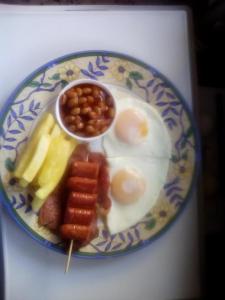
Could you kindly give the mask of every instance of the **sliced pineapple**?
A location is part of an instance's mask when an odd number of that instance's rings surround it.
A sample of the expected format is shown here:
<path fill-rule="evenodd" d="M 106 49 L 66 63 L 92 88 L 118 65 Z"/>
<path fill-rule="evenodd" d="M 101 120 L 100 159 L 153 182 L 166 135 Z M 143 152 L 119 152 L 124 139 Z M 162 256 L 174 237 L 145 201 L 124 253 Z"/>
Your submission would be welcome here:
<path fill-rule="evenodd" d="M 35 193 L 35 197 L 32 203 L 32 207 L 34 211 L 38 211 L 44 203 L 46 199 L 50 194 L 56 187 L 62 178 L 67 166 L 68 161 L 72 153 L 75 148 L 77 143 L 74 141 L 65 140 L 63 136 L 60 135 L 52 139 L 46 159 L 37 179 L 38 184 L 40 187 Z"/>
<path fill-rule="evenodd" d="M 35 129 L 27 145 L 26 146 L 24 151 L 19 159 L 16 169 L 14 173 L 14 176 L 18 178 L 22 178 L 21 177 L 32 158 L 36 147 L 39 140 L 42 135 L 50 132 L 55 122 L 53 117 L 51 113 L 46 113 L 45 115 Z"/>
<path fill-rule="evenodd" d="M 42 165 L 47 155 L 49 146 L 50 144 L 51 138 L 49 134 L 42 134 L 37 144 L 31 159 L 22 175 L 22 179 L 29 183 L 33 180 L 35 176 L 38 172 Z"/>
<path fill-rule="evenodd" d="M 60 128 L 57 124 L 55 124 L 51 132 L 51 138 L 53 138 L 61 134 L 62 134 L 62 130 Z"/>

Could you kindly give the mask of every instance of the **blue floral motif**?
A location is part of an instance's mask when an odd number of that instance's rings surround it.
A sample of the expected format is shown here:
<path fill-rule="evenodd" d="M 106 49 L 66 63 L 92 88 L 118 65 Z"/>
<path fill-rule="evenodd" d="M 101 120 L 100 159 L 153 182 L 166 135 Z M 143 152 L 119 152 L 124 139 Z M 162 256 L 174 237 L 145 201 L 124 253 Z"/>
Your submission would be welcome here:
<path fill-rule="evenodd" d="M 180 181 L 179 177 L 175 177 L 172 181 L 169 182 L 164 185 L 165 194 L 166 194 L 168 200 L 177 207 L 178 206 L 183 202 L 183 198 L 180 194 L 181 191 L 182 193 L 182 189 L 179 185 Z"/>
<path fill-rule="evenodd" d="M 156 105 L 161 108 L 162 108 L 161 114 L 165 122 L 170 130 L 172 130 L 176 127 L 178 126 L 178 122 L 176 119 L 180 116 L 181 110 L 181 103 L 177 100 L 175 100 L 175 96 L 173 96 L 170 92 L 166 92 L 165 89 L 163 89 L 157 94 L 156 99 Z"/>
<path fill-rule="evenodd" d="M 102 61 L 105 63 L 106 63 L 110 62 L 110 58 L 107 56 L 103 56 L 105 55 L 101 56 L 102 57 Z"/>
<path fill-rule="evenodd" d="M 25 213 L 26 214 L 27 214 L 32 211 L 31 200 L 32 202 L 33 197 L 29 194 L 25 195 L 21 193 L 20 193 L 15 196 L 14 194 L 11 198 L 11 204 L 14 209 L 18 210 L 23 209 Z"/>
<path fill-rule="evenodd" d="M 19 106 L 18 113 L 12 108 L 11 108 L 6 121 L 6 129 L 2 133 L 3 143 L 1 144 L 1 148 L 11 151 L 15 151 L 15 160 L 18 154 L 18 149 L 21 144 L 27 141 L 27 137 L 26 137 L 22 139 L 19 138 L 22 133 L 26 131 L 27 122 L 33 121 L 38 115 L 41 108 L 39 101 L 35 103 L 35 100 L 32 100 L 29 106 L 29 109 L 27 110 L 24 109 L 24 104 L 21 103 Z M 15 142 L 18 140 L 17 144 Z M 32 114 L 33 116 L 30 115 Z"/>
<path fill-rule="evenodd" d="M 148 81 L 146 87 L 150 87 L 154 84 L 155 80 L 156 79 L 150 79 L 152 80 Z"/>
<path fill-rule="evenodd" d="M 120 231 L 119 236 L 122 242 L 125 242 L 125 237 L 123 233 L 121 232 Z"/>
<path fill-rule="evenodd" d="M 81 69 L 81 73 L 86 76 L 92 79 L 98 80 L 98 77 L 104 76 L 104 71 L 108 69 L 108 67 L 109 66 L 105 65 L 111 61 L 107 58 L 102 56 L 97 56 L 95 61 L 95 65 L 90 61 L 88 64 L 88 65 L 87 69 Z"/>
<path fill-rule="evenodd" d="M 25 98 L 15 101 L 12 105 L 13 106 L 23 103 L 30 99 L 34 94 L 41 92 L 53 92 L 57 89 L 56 88 L 63 84 L 63 81 L 59 80 L 53 83 L 45 82 L 46 72 L 48 70 L 45 70 L 41 76 L 40 81 L 30 81 L 32 82 L 28 83 L 28 86 L 32 87 L 32 89 Z M 34 111 L 39 108 L 33 107 L 35 108 Z M 32 106 L 31 113 L 33 108 Z M 36 116 L 35 112 L 34 115 Z M 12 112 L 12 107 L 11 110 Z"/>
<path fill-rule="evenodd" d="M 127 235 L 129 243 L 128 246 L 129 247 L 133 244 L 134 240 L 133 236 L 132 236 L 131 232 L 128 231 Z"/>
<path fill-rule="evenodd" d="M 144 225 L 148 224 L 149 220 L 144 220 L 139 223 L 133 226 L 128 230 L 117 234 L 110 235 L 108 231 L 104 229 L 102 229 L 101 233 L 100 231 L 101 241 L 95 244 L 91 243 L 92 247 L 99 252 L 109 252 L 114 251 L 118 249 L 123 246 L 123 248 L 128 248 L 137 243 L 141 241 L 140 230 L 140 224 L 144 224 Z"/>
<path fill-rule="evenodd" d="M 153 87 L 152 91 L 155 95 L 161 87 L 164 87 L 164 85 L 161 81 L 160 83 L 158 83 Z"/>
<path fill-rule="evenodd" d="M 150 102 L 151 100 L 149 96 L 149 91 L 147 87 L 148 86 L 144 86 L 146 85 L 140 83 L 141 78 L 137 79 L 136 77 L 135 79 L 133 79 L 137 87 L 138 87 L 143 90 L 144 90 L 145 94 L 145 98 L 147 102 Z"/>

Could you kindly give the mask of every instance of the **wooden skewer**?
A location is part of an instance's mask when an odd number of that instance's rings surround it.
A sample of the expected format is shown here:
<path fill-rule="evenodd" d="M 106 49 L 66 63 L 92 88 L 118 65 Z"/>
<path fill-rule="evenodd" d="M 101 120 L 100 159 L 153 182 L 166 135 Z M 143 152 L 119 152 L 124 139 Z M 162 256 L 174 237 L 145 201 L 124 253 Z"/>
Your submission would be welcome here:
<path fill-rule="evenodd" d="M 74 240 L 71 240 L 70 243 L 68 253 L 66 264 L 65 271 L 65 273 L 67 273 L 69 269 L 71 257 L 73 246 Z"/>

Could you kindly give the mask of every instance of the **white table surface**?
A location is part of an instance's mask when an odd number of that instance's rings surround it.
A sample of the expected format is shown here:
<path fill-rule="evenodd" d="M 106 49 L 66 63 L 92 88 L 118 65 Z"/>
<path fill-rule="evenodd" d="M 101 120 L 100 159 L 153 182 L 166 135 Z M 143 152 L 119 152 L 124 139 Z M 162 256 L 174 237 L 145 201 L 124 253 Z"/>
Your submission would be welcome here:
<path fill-rule="evenodd" d="M 68 53 L 85 50 L 110 50 L 128 54 L 140 59 L 152 65 L 159 70 L 171 80 L 187 100 L 190 106 L 192 102 L 188 29 L 188 18 L 185 9 L 159 9 L 151 7 L 93 7 L 65 7 L 44 7 L 11 7 L 0 5 L 0 106 L 20 81 L 35 69 L 49 60 Z M 73 300 L 98 300 L 102 299 L 113 300 L 137 300 L 189 299 L 199 296 L 199 268 L 198 221 L 197 202 L 194 196 L 173 226 L 159 239 L 144 249 L 129 255 L 117 258 L 100 260 L 91 260 L 73 259 L 70 271 L 66 276 L 63 271 L 65 259 L 63 255 L 48 250 L 29 238 L 6 214 L 3 209 L 2 216 L 3 222 L 3 244 L 5 267 L 5 280 L 6 300 Z"/>

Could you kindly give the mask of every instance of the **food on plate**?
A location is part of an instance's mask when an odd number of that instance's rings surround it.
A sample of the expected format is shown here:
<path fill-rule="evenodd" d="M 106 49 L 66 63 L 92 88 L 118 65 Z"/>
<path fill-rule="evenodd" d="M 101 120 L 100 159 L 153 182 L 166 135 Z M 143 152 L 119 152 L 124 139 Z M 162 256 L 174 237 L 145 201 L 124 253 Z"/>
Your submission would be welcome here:
<path fill-rule="evenodd" d="M 51 132 L 51 138 L 53 138 L 61 134 L 63 134 L 62 130 L 60 128 L 57 124 L 55 124 Z"/>
<path fill-rule="evenodd" d="M 121 90 L 113 89 L 112 93 L 117 102 L 117 114 L 114 127 L 110 129 L 107 135 L 103 137 L 103 146 L 109 162 L 110 178 L 111 183 L 110 188 L 111 209 L 107 215 L 107 225 L 111 235 L 127 229 L 134 225 L 146 215 L 157 201 L 161 190 L 165 182 L 168 170 L 171 153 L 171 144 L 168 131 L 163 122 L 162 118 L 154 108 L 148 104 L 142 101 L 136 96 L 132 95 L 128 95 Z"/>
<path fill-rule="evenodd" d="M 118 157 L 114 158 L 108 159 L 111 185 L 109 196 L 111 200 L 111 208 L 107 215 L 107 225 L 111 235 L 127 229 L 134 225 L 144 217 L 150 210 L 156 202 L 159 196 L 161 190 L 165 182 L 169 165 L 169 159 L 161 159 L 145 157 L 144 159 L 141 157 Z"/>
<path fill-rule="evenodd" d="M 97 202 L 98 196 L 98 194 L 91 194 L 76 192 L 71 192 L 69 195 L 68 201 L 68 205 L 73 207 L 73 206 L 77 207 L 76 206 L 82 207 L 81 208 L 94 207 L 94 206 Z"/>
<path fill-rule="evenodd" d="M 93 237 L 97 236 L 98 233 L 97 228 L 97 209 L 95 204 L 86 208 L 80 207 L 78 202 L 73 202 L 69 201 L 70 195 L 67 200 L 64 218 L 64 224 L 60 228 L 60 233 L 62 238 L 68 240 L 75 240 L 76 244 L 78 243 L 83 245 L 88 243 Z M 80 172 L 79 168 L 76 163 L 81 166 L 82 171 L 82 164 L 78 164 L 81 162 L 77 161 L 72 164 L 66 186 L 69 194 L 77 192 L 83 196 L 83 198 L 90 195 L 96 195 L 96 193 L 98 197 L 97 191 L 98 179 L 89 178 L 95 176 L 96 178 L 95 174 L 91 177 L 91 173 L 87 174 Z M 88 165 L 93 163 L 86 161 L 86 165 Z M 100 165 L 97 165 L 98 170 Z"/>
<path fill-rule="evenodd" d="M 142 143 L 148 134 L 149 130 L 149 128 L 146 116 L 140 111 L 136 109 L 130 108 L 128 108 L 119 113 L 115 126 L 115 131 L 116 135 L 119 139 L 125 143 L 132 145 L 134 145 Z"/>
<path fill-rule="evenodd" d="M 66 134 L 56 123 L 52 115 L 48 113 L 37 126 L 17 166 L 15 173 L 22 186 L 31 186 L 34 191 L 34 198 L 32 202 L 32 210 L 38 213 L 38 222 L 61 237 L 65 244 L 73 239 L 76 249 L 86 245 L 98 235 L 98 220 L 101 219 L 111 234 L 115 234 L 133 226 L 147 214 L 156 202 L 166 179 L 171 153 L 171 145 L 168 132 L 158 112 L 152 107 L 135 96 L 113 89 L 112 92 L 113 96 L 96 84 L 82 83 L 66 90 L 60 97 L 59 111 L 63 124 L 69 132 L 79 137 L 92 137 L 100 135 L 107 130 L 115 118 L 115 122 L 103 139 L 103 146 L 105 153 L 89 150 L 95 148 L 94 144 L 78 144 L 77 140 Z M 117 112 L 115 116 L 115 103 L 116 98 Z"/>
<path fill-rule="evenodd" d="M 122 92 L 114 90 L 112 92 L 117 103 L 117 115 L 115 121 L 115 126 L 109 130 L 107 136 L 104 136 L 103 145 L 105 151 L 108 157 L 127 156 L 148 156 L 161 158 L 164 157 L 170 158 L 171 154 L 171 144 L 167 128 L 166 128 L 162 119 L 158 112 L 151 106 L 147 103 L 132 95 L 128 96 Z"/>
<path fill-rule="evenodd" d="M 66 211 L 65 215 L 65 219 L 68 224 L 76 224 L 85 225 L 89 225 L 93 219 L 96 219 L 97 215 L 96 210 L 94 209 L 87 208 L 85 209 L 78 206 L 73 207 L 68 205 L 68 209 Z"/>
<path fill-rule="evenodd" d="M 59 181 L 55 178 L 61 177 L 61 174 L 65 168 L 69 158 L 73 151 L 76 145 L 76 141 L 72 141 L 66 140 L 62 134 L 59 134 L 59 135 L 53 138 L 50 144 L 46 158 L 36 179 L 36 182 L 38 186 L 43 186 L 52 181 L 56 181 L 56 185 Z"/>
<path fill-rule="evenodd" d="M 47 113 L 36 127 L 26 148 L 19 159 L 14 175 L 18 178 L 21 186 L 26 187 L 29 183 L 35 190 L 35 196 L 32 202 L 32 207 L 34 211 L 38 211 L 43 204 L 45 200 L 54 190 L 60 182 L 67 167 L 67 164 L 72 153 L 75 148 L 77 143 L 75 139 L 67 138 L 63 132 L 56 123 L 51 113 Z"/>
<path fill-rule="evenodd" d="M 45 201 L 46 198 L 52 193 L 59 183 L 63 176 L 66 170 L 69 159 L 72 153 L 76 146 L 76 141 L 70 140 L 66 140 L 63 135 L 59 135 L 54 138 L 53 139 L 50 145 L 48 153 L 41 170 L 36 181 L 38 182 L 39 186 L 35 193 L 35 197 L 32 203 L 32 207 L 34 211 L 38 211 Z"/>
<path fill-rule="evenodd" d="M 41 226 L 44 226 L 50 230 L 56 233 L 57 233 L 59 227 L 62 222 L 62 218 L 63 204 L 62 200 L 63 194 L 63 190 L 57 189 L 54 192 L 49 195 L 39 211 L 38 221 Z"/>
<path fill-rule="evenodd" d="M 41 136 L 45 134 L 49 134 L 55 122 L 53 117 L 51 113 L 46 113 L 36 127 L 29 141 L 21 155 L 21 156 L 18 161 L 14 175 L 17 178 L 21 178 L 24 172 L 32 158 L 36 147 L 38 142 L 39 141 Z"/>
<path fill-rule="evenodd" d="M 86 232 L 86 241 L 82 241 L 82 245 L 87 243 L 89 235 L 93 237 L 93 230 L 81 226 L 92 226 L 96 229 L 96 224 L 92 222 L 98 215 L 105 219 L 108 228 L 111 234 L 114 234 L 125 230 L 134 225 L 148 213 L 155 203 L 166 179 L 171 151 L 170 141 L 167 145 L 168 134 L 160 116 L 153 108 L 132 96 L 128 97 L 119 97 L 115 92 L 113 96 L 117 99 L 118 113 L 115 121 L 115 125 L 103 139 L 103 144 L 107 157 L 100 153 L 93 152 L 89 151 L 88 146 L 80 144 L 76 149 L 71 159 L 70 166 L 70 173 L 65 183 L 66 188 L 68 192 L 67 201 L 67 205 L 64 223 L 60 228 L 61 235 L 65 239 L 72 239 L 79 240 L 79 234 Z M 93 211 L 93 207 L 97 207 L 97 214 Z"/>
<path fill-rule="evenodd" d="M 94 163 L 83 161 L 75 161 L 73 165 L 72 172 L 71 170 L 71 175 L 75 175 L 81 177 L 91 178 L 95 179 L 98 177 L 99 171 L 99 164 L 92 162 Z"/>
<path fill-rule="evenodd" d="M 96 84 L 85 83 L 83 84 L 79 84 L 69 89 L 61 96 L 60 101 L 60 116 L 63 124 L 67 130 L 71 133 L 76 135 L 80 137 L 92 137 L 100 135 L 106 131 L 112 123 L 115 115 L 115 106 L 114 101 L 111 95 L 104 89 Z"/>
<path fill-rule="evenodd" d="M 111 205 L 111 201 L 108 194 L 109 194 L 110 183 L 109 170 L 108 160 L 107 160 L 106 156 L 101 153 L 94 152 L 90 152 L 89 156 L 88 158 L 90 162 L 95 162 L 100 164 L 99 176 L 98 193 L 99 193 L 98 200 L 99 204 L 98 209 L 99 213 L 103 218 L 106 217 L 110 209 Z"/>
<path fill-rule="evenodd" d="M 111 185 L 111 192 L 114 199 L 119 202 L 123 204 L 127 204 L 132 203 L 139 200 L 142 195 L 144 194 L 145 190 L 146 183 L 144 178 L 140 173 L 135 170 L 129 168 L 125 168 L 116 172 L 112 178 Z"/>
<path fill-rule="evenodd" d="M 90 205 L 96 204 L 102 213 L 104 209 L 104 214 L 108 214 L 107 213 L 111 205 L 108 195 L 110 184 L 109 172 L 109 168 L 107 160 L 103 153 L 94 152 L 90 151 L 87 144 L 79 144 L 76 148 L 71 159 L 70 175 L 67 181 L 67 185 L 69 189 L 73 189 L 73 185 L 69 185 L 74 182 L 70 180 L 76 178 L 78 185 L 75 186 L 76 191 L 73 190 L 69 195 L 68 202 L 70 203 L 79 205 L 79 207 L 86 208 Z M 86 168 L 89 170 L 89 175 L 86 170 L 86 173 L 82 173 L 84 162 L 90 166 Z M 79 170 L 77 167 L 78 164 L 81 168 Z M 84 186 L 88 187 L 84 191 Z"/>
<path fill-rule="evenodd" d="M 71 239 L 75 241 L 75 247 L 78 248 L 87 244 L 95 237 L 98 235 L 97 218 L 105 218 L 111 205 L 111 202 L 108 196 L 109 184 L 109 174 L 108 165 L 105 157 L 102 153 L 92 152 L 89 149 L 87 144 L 78 144 L 71 156 L 68 165 L 68 170 L 58 188 L 50 195 L 41 208 L 39 214 L 39 224 L 47 227 L 55 232 L 59 232 L 61 237 L 66 241 Z"/>
<path fill-rule="evenodd" d="M 54 168 L 54 164 L 55 158 L 52 152 L 55 146 L 54 144 L 56 140 L 55 138 L 61 136 L 61 138 L 64 134 L 63 132 L 57 124 L 54 124 L 50 134 L 51 140 L 47 154 L 45 160 L 40 169 L 33 180 L 32 181 L 32 186 L 38 187 L 39 186 L 44 184 L 40 182 L 41 178 L 43 179 L 41 180 L 45 182 L 49 179 L 49 175 L 51 171 L 52 173 L 52 169 L 53 167 Z M 43 168 L 44 170 L 49 169 L 45 177 L 43 177 Z M 49 166 L 47 162 L 49 162 L 50 158 L 52 155 L 51 162 L 53 165 L 51 166 Z M 20 182 L 21 184 L 21 181 Z"/>
<path fill-rule="evenodd" d="M 97 191 L 98 183 L 96 179 L 87 178 L 83 177 L 70 177 L 67 183 L 67 188 L 72 189 L 76 189 L 77 192 L 83 192 L 92 193 L 96 193 Z"/>
<path fill-rule="evenodd" d="M 92 222 L 94 223 L 87 226 L 87 225 L 70 224 L 66 224 L 62 225 L 60 229 L 62 238 L 65 240 L 75 240 L 75 247 L 78 248 L 87 244 L 98 235 L 97 225 L 96 222 Z"/>
<path fill-rule="evenodd" d="M 32 157 L 25 170 L 21 177 L 24 181 L 25 182 L 30 183 L 34 178 L 38 172 L 42 165 L 48 152 L 48 150 L 51 140 L 51 136 L 48 134 L 43 134 L 42 136 L 41 134 L 39 141 L 38 141 Z"/>

